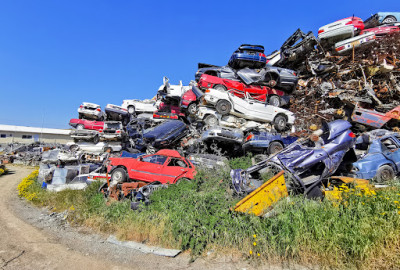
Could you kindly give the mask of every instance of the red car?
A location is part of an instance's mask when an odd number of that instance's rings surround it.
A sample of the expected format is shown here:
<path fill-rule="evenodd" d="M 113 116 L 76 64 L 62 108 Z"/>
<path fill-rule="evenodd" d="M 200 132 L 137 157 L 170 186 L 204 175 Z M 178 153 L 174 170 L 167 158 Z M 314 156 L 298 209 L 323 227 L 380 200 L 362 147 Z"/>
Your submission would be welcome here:
<path fill-rule="evenodd" d="M 70 119 L 69 125 L 77 129 L 81 129 L 98 130 L 103 130 L 104 128 L 104 122 L 102 121 L 94 121 L 82 119 Z"/>
<path fill-rule="evenodd" d="M 187 159 L 181 156 L 178 151 L 175 150 L 163 149 L 154 154 L 150 155 L 141 156 L 137 158 L 121 157 L 113 157 L 109 158 L 107 169 L 108 173 L 111 174 L 111 185 L 118 183 L 127 182 L 129 179 L 146 182 L 151 182 L 158 181 L 163 184 L 173 184 L 180 180 L 192 180 L 196 174 L 195 166 Z"/>
<path fill-rule="evenodd" d="M 198 108 L 198 104 L 201 98 L 204 94 L 200 89 L 194 86 L 191 87 L 193 88 L 189 90 L 184 93 L 181 98 L 180 106 L 181 110 L 185 110 L 189 115 L 193 115 L 197 113 Z"/>
<path fill-rule="evenodd" d="M 153 118 L 156 119 L 178 119 L 182 116 L 185 116 L 185 114 L 181 112 L 180 107 L 175 105 L 164 103 L 166 102 L 162 102 L 159 106 L 157 112 L 156 110 L 153 114 Z"/>
<path fill-rule="evenodd" d="M 203 74 L 200 78 L 198 82 L 198 86 L 203 89 L 210 88 L 218 89 L 223 90 L 232 90 L 235 95 L 242 98 L 248 95 L 255 99 L 263 102 L 268 101 L 271 105 L 279 107 L 282 103 L 280 99 L 276 97 L 281 97 L 285 96 L 285 92 L 278 90 L 273 89 L 265 86 L 255 85 L 247 85 L 239 81 L 230 80 L 217 77 L 206 74 Z"/>
<path fill-rule="evenodd" d="M 371 32 L 375 33 L 377 39 L 381 38 L 386 35 L 389 34 L 398 33 L 400 32 L 400 28 L 397 26 L 382 26 L 380 27 L 365 29 L 360 33 L 360 35 Z"/>

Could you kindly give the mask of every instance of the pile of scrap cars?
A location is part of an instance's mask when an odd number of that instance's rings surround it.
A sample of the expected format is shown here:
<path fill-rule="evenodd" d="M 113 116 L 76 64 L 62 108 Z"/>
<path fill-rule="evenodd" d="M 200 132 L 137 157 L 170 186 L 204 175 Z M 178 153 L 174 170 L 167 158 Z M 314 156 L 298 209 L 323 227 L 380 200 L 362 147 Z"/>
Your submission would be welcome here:
<path fill-rule="evenodd" d="M 253 153 L 259 161 L 246 170 L 231 170 L 232 188 L 246 200 L 258 192 L 279 194 L 271 202 L 290 194 L 303 194 L 309 198 L 322 197 L 328 190 L 329 183 L 337 181 L 346 182 L 360 178 L 382 183 L 394 178 L 400 171 L 400 136 L 398 128 L 400 119 L 400 12 L 379 12 L 365 21 L 353 16 L 320 27 L 316 38 L 312 32 L 305 33 L 299 29 L 285 41 L 279 50 L 267 56 L 262 45 L 241 44 L 234 52 L 225 67 L 200 63 L 194 79 L 186 86 L 181 83 L 173 86 L 165 76 L 154 98 L 148 100 L 126 99 L 120 105 L 106 104 L 104 112 L 98 104 L 83 102 L 78 109 L 78 118 L 70 120 L 72 143 L 42 153 L 39 176 L 49 189 L 58 190 L 67 186 L 81 188 L 89 182 L 101 179 L 106 182 L 100 190 L 107 196 L 119 199 L 125 198 L 147 202 L 152 191 L 196 176 L 196 167 L 217 168 L 228 168 L 226 159 Z M 273 178 L 263 184 L 263 175 L 271 172 Z"/>

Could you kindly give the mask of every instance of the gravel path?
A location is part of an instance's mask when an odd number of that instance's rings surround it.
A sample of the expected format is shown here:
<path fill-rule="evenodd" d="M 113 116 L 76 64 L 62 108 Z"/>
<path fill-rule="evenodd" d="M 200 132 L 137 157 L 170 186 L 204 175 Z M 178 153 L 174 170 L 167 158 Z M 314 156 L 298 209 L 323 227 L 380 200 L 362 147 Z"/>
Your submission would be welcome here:
<path fill-rule="evenodd" d="M 9 166 L 11 173 L 0 178 L 0 269 L 4 270 L 11 269 L 141 269 L 249 269 L 253 268 L 247 263 L 229 256 L 221 257 L 210 256 L 206 258 L 197 259 L 194 263 L 189 263 L 190 257 L 186 252 L 174 258 L 163 257 L 144 253 L 124 247 L 119 246 L 106 242 L 107 237 L 92 233 L 89 229 L 81 227 L 71 227 L 64 219 L 63 214 L 50 213 L 44 209 L 36 208 L 17 196 L 16 188 L 21 179 L 29 174 L 34 169 L 25 167 Z M 270 269 L 280 269 L 282 268 L 269 265 L 261 268 Z"/>

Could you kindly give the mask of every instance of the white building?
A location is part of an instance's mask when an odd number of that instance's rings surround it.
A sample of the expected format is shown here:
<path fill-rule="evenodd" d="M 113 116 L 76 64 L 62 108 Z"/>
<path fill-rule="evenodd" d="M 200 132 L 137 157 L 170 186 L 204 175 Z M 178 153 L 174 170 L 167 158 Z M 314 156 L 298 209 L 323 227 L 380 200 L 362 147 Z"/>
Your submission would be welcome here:
<path fill-rule="evenodd" d="M 69 135 L 70 131 L 71 130 L 65 129 L 41 128 L 37 127 L 18 126 L 8 125 L 0 125 L 0 144 L 13 143 L 30 143 L 35 142 L 58 143 L 65 143 L 72 140 Z"/>

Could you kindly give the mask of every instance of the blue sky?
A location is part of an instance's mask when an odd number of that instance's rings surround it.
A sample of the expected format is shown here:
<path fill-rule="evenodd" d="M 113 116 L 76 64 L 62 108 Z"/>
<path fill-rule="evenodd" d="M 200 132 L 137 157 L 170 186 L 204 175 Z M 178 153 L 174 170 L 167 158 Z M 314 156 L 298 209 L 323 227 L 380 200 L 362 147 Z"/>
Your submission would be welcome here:
<path fill-rule="evenodd" d="M 123 99 L 136 98 L 141 99 L 154 97 L 164 75 L 174 84 L 181 80 L 187 85 L 194 77 L 198 62 L 225 65 L 233 51 L 242 43 L 263 44 L 267 54 L 275 50 L 299 27 L 305 32 L 311 30 L 316 34 L 319 27 L 339 19 L 355 15 L 365 20 L 373 13 L 380 11 L 400 11 L 399 0 L 383 1 L 262 1 L 133 1 L 121 0 L 117 1 L 31 0 L 0 0 L 0 124 L 6 124 L 68 128 L 69 118 L 77 118 L 77 107 L 84 101 L 98 103 L 104 108 L 107 103 L 120 105 Z"/>

